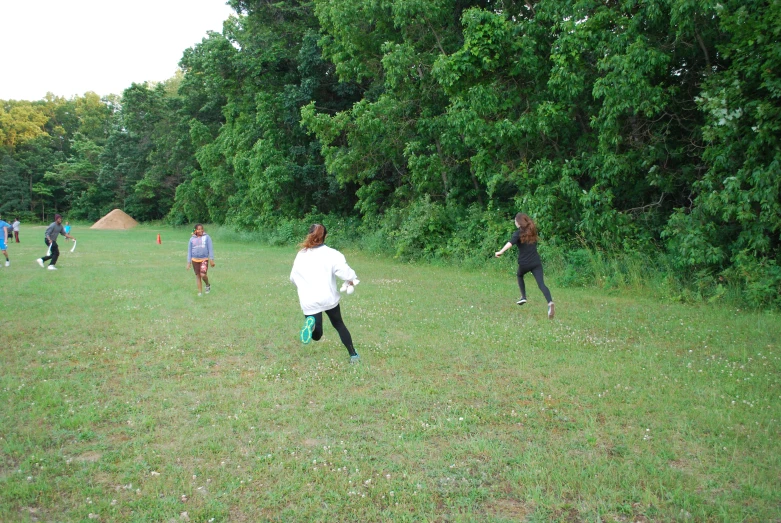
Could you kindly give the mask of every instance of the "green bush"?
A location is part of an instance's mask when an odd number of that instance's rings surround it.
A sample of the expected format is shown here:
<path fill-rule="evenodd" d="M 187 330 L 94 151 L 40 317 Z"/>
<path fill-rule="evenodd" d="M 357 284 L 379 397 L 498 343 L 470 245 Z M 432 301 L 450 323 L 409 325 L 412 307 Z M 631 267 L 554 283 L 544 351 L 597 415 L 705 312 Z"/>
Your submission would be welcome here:
<path fill-rule="evenodd" d="M 743 300 L 752 308 L 781 308 L 781 270 L 776 261 L 764 258 L 755 258 L 744 252 L 736 257 L 732 266 L 722 272 L 721 278 L 732 283 L 734 287 L 742 290 Z"/>

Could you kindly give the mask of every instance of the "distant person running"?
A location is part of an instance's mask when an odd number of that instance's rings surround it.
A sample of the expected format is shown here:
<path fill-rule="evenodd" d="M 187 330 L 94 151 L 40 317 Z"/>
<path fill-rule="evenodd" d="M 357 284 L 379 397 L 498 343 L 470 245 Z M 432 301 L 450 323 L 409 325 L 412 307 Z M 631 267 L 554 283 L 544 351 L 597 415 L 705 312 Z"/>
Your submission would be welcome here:
<path fill-rule="evenodd" d="M 4 262 L 6 267 L 10 266 L 10 262 L 7 251 L 7 246 L 8 240 L 11 236 L 12 226 L 6 222 L 0 219 L 0 228 L 2 229 L 2 233 L 0 233 L 0 249 L 5 257 L 6 261 Z"/>
<path fill-rule="evenodd" d="M 16 244 L 17 243 L 20 243 L 19 240 L 20 222 L 18 216 L 13 223 L 12 226 Z"/>
<path fill-rule="evenodd" d="M 64 227 L 64 231 L 66 234 L 70 234 L 71 228 L 69 221 L 66 221 Z"/>
<path fill-rule="evenodd" d="M 36 260 L 41 267 L 44 267 L 44 261 L 51 260 L 48 266 L 48 270 L 58 270 L 55 266 L 59 256 L 59 249 L 56 241 L 59 235 L 62 235 L 69 239 L 74 239 L 73 237 L 66 233 L 62 224 L 62 216 L 59 214 L 55 214 L 55 221 L 50 224 L 46 230 L 45 235 L 45 244 L 51 248 L 50 254 Z"/>
<path fill-rule="evenodd" d="M 542 264 L 537 249 L 538 236 L 536 226 L 530 217 L 523 213 L 518 213 L 515 218 L 515 224 L 518 228 L 513 234 L 511 238 L 495 256 L 499 257 L 514 245 L 518 247 L 518 263 L 517 280 L 521 295 L 518 305 L 522 305 L 527 302 L 526 291 L 524 281 L 524 274 L 531 272 L 548 303 L 548 318 L 553 320 L 555 313 L 555 307 L 549 290 L 544 282 Z"/>
<path fill-rule="evenodd" d="M 327 233 L 326 228 L 320 224 L 313 224 L 309 229 L 309 233 L 300 245 L 301 248 L 295 259 L 289 280 L 297 286 L 300 305 L 305 316 L 305 323 L 300 334 L 301 341 L 306 344 L 313 340 L 320 340 L 323 334 L 323 311 L 327 314 L 330 321 L 350 355 L 350 363 L 359 362 L 359 356 L 354 348 L 351 334 L 342 320 L 339 303 L 341 296 L 337 290 L 336 276 L 351 285 L 357 278 L 356 273 L 349 267 L 343 254 L 329 247 L 324 244 Z"/>
<path fill-rule="evenodd" d="M 198 296 L 202 296 L 203 290 L 202 284 L 205 283 L 205 292 L 207 295 L 210 291 L 210 284 L 207 273 L 210 264 L 212 268 L 215 266 L 212 240 L 209 235 L 204 233 L 204 229 L 202 224 L 196 224 L 193 234 L 188 243 L 187 270 L 192 266 L 197 280 Z"/>

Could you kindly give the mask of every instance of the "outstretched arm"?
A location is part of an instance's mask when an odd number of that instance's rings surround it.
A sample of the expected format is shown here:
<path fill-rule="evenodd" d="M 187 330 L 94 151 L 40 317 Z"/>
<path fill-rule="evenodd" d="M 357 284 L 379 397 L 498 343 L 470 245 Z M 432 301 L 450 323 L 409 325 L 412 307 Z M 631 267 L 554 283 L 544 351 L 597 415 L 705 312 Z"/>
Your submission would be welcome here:
<path fill-rule="evenodd" d="M 499 257 L 505 252 L 512 247 L 512 244 L 509 242 L 507 242 L 499 252 L 498 250 L 495 254 L 496 257 Z"/>

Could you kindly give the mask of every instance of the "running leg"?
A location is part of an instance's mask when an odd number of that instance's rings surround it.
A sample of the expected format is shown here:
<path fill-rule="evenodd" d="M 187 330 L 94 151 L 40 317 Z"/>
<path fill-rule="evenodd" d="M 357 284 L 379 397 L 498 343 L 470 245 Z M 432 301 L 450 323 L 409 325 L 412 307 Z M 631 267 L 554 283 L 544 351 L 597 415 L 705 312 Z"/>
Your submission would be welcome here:
<path fill-rule="evenodd" d="M 524 280 L 524 276 L 527 270 L 522 270 L 519 266 L 517 273 L 517 282 L 519 287 L 522 301 L 526 299 L 526 292 Z"/>
<path fill-rule="evenodd" d="M 325 311 L 332 325 L 337 331 L 343 344 L 347 349 L 351 357 L 357 355 L 353 345 L 353 342 L 350 333 L 342 319 L 339 304 L 331 310 Z"/>
<path fill-rule="evenodd" d="M 544 295 L 548 303 L 553 302 L 550 291 L 544 282 L 543 269 L 541 264 L 530 270 L 531 271 L 536 281 L 539 288 Z"/>
<path fill-rule="evenodd" d="M 59 255 L 59 250 L 57 242 L 56 241 L 52 243 L 51 248 L 52 246 L 51 253 L 51 260 L 49 265 L 52 266 L 56 265 Z"/>
<path fill-rule="evenodd" d="M 318 313 L 313 315 L 315 319 L 315 326 L 312 334 L 312 338 L 314 341 L 318 341 L 322 338 L 323 332 L 323 316 L 322 311 Z"/>

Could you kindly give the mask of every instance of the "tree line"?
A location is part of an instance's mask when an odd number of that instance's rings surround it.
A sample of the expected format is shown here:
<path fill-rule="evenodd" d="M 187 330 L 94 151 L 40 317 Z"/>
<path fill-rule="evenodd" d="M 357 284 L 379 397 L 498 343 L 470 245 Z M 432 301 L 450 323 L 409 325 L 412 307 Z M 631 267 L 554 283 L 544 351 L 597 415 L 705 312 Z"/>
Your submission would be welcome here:
<path fill-rule="evenodd" d="M 492 249 L 517 211 L 523 210 L 539 221 L 545 242 L 563 246 L 665 254 L 677 270 L 708 279 L 741 283 L 759 300 L 779 303 L 781 267 L 781 3 L 777 0 L 312 0 L 229 0 L 235 14 L 199 44 L 184 51 L 178 75 L 160 84 L 133 84 L 119 97 L 101 98 L 92 93 L 68 100 L 50 96 L 38 102 L 0 102 L 0 212 L 60 210 L 74 218 L 95 219 L 116 206 L 140 220 L 167 219 L 174 223 L 203 221 L 255 230 L 314 215 L 353 219 L 405 257 L 467 256 Z"/>

